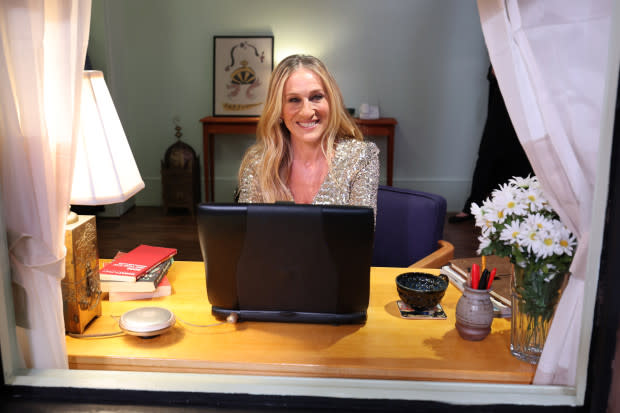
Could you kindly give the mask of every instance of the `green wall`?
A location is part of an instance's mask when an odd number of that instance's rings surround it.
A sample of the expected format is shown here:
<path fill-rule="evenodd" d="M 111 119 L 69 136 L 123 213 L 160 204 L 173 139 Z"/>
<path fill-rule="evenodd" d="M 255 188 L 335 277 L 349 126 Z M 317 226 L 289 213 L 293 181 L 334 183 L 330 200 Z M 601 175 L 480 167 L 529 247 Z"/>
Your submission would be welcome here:
<path fill-rule="evenodd" d="M 212 63 L 214 35 L 274 35 L 275 63 L 291 53 L 313 54 L 325 62 L 338 81 L 348 106 L 358 108 L 362 102 L 379 103 L 381 115 L 398 119 L 395 142 L 394 185 L 438 193 L 447 198 L 449 210 L 460 210 L 468 192 L 478 146 L 486 114 L 488 60 L 475 0 L 315 0 L 311 2 L 294 0 L 93 0 L 89 55 L 95 68 L 103 71 L 146 186 L 136 197 L 137 205 L 161 205 L 160 163 L 168 146 L 175 142 L 173 117 L 179 116 L 184 139 L 202 156 L 202 129 L 199 119 L 212 114 Z M 215 140 L 215 184 L 217 201 L 229 201 L 236 182 L 236 174 L 242 154 L 253 138 L 249 136 L 235 137 L 223 135 Z M 377 138 L 377 144 L 385 151 L 385 139 Z"/>

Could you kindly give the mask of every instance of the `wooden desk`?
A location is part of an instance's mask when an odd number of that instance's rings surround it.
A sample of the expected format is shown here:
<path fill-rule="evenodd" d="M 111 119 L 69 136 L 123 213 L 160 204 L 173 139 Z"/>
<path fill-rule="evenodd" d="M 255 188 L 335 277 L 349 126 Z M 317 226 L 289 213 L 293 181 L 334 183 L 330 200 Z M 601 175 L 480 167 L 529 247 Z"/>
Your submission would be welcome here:
<path fill-rule="evenodd" d="M 532 383 L 535 367 L 513 357 L 509 352 L 510 320 L 495 318 L 490 336 L 480 342 L 469 342 L 461 339 L 454 327 L 456 303 L 461 294 L 451 285 L 442 301 L 448 320 L 405 320 L 399 316 L 396 304 L 398 297 L 394 282 L 395 276 L 405 270 L 397 268 L 373 268 L 371 275 L 371 294 L 367 324 L 342 326 L 257 322 L 242 322 L 235 325 L 225 324 L 204 328 L 187 325 L 179 320 L 197 324 L 215 324 L 206 295 L 204 263 L 176 261 L 168 274 L 174 291 L 172 296 L 150 300 L 112 303 L 103 300 L 103 315 L 95 320 L 85 333 L 89 334 L 118 331 L 117 317 L 129 309 L 151 305 L 166 307 L 175 313 L 178 321 L 172 330 L 156 338 L 144 339 L 128 335 L 102 339 L 84 339 L 66 338 L 69 365 L 71 369 L 152 371 L 322 377 L 516 383 Z"/>
<path fill-rule="evenodd" d="M 206 201 L 212 201 L 214 197 L 214 148 L 213 144 L 215 135 L 220 134 L 242 135 L 247 134 L 255 134 L 259 117 L 205 117 L 200 120 L 203 125 L 203 158 L 206 164 L 204 169 L 205 177 L 205 197 Z M 398 122 L 393 118 L 383 118 L 368 120 L 355 118 L 356 123 L 360 126 L 363 134 L 367 136 L 386 136 L 387 140 L 387 184 L 391 187 L 393 180 L 393 166 L 394 136 L 395 126 Z"/>

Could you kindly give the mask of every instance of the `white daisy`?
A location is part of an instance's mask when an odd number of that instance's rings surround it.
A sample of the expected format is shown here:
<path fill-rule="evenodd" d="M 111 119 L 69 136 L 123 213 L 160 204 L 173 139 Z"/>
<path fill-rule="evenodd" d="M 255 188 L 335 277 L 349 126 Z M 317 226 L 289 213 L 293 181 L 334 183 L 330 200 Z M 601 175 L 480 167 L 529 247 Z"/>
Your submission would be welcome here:
<path fill-rule="evenodd" d="M 533 219 L 535 216 L 528 216 L 521 224 L 521 231 L 518 236 L 518 243 L 532 253 L 534 246 L 541 242 L 539 235 L 541 229 L 539 225 L 540 220 Z"/>
<path fill-rule="evenodd" d="M 535 252 L 538 258 L 543 259 L 554 255 L 556 247 L 556 242 L 554 238 L 554 234 L 549 231 L 540 231 L 538 235 L 540 242 L 536 244 L 537 249 Z"/>
<path fill-rule="evenodd" d="M 550 203 L 549 202 L 545 200 L 545 202 L 543 204 L 543 210 L 548 212 L 549 213 L 554 213 L 554 211 Z"/>
<path fill-rule="evenodd" d="M 502 241 L 506 244 L 510 245 L 519 244 L 519 238 L 521 234 L 521 224 L 518 220 L 514 220 L 505 226 L 501 232 L 499 238 Z"/>
<path fill-rule="evenodd" d="M 515 186 L 513 187 L 522 188 L 527 188 L 529 185 L 530 180 L 528 176 L 527 178 L 521 177 L 514 177 L 510 179 L 509 178 L 508 184 Z"/>
<path fill-rule="evenodd" d="M 491 244 L 491 240 L 487 237 L 483 235 L 482 235 L 478 237 L 478 239 L 480 243 L 477 252 L 478 255 L 481 255 L 483 249 L 487 247 Z"/>
<path fill-rule="evenodd" d="M 490 199 L 483 200 L 483 204 L 480 208 L 481 214 L 479 215 L 475 215 L 476 219 L 476 225 L 480 227 L 482 232 L 487 235 L 494 233 L 496 229 L 493 223 L 498 222 L 497 212 L 495 209 L 493 204 Z"/>
<path fill-rule="evenodd" d="M 488 209 L 490 212 L 488 219 L 502 224 L 505 220 L 509 212 L 507 208 L 510 204 L 511 208 L 515 204 L 515 200 L 513 195 L 508 187 L 504 187 L 501 189 L 493 192 L 493 198 L 489 202 L 490 206 Z"/>
<path fill-rule="evenodd" d="M 527 204 L 531 212 L 535 212 L 540 211 L 543 207 L 546 201 L 543 196 L 541 191 L 537 189 L 533 188 L 527 188 L 522 193 L 523 198 L 523 202 Z"/>
<path fill-rule="evenodd" d="M 529 228 L 535 228 L 539 231 L 545 231 L 552 232 L 554 229 L 553 222 L 540 213 L 537 213 L 532 215 L 528 215 L 524 221 L 525 225 Z"/>
<path fill-rule="evenodd" d="M 526 213 L 527 204 L 523 202 L 519 197 L 519 193 L 515 191 L 510 190 L 506 190 L 497 193 L 497 195 L 494 199 L 494 204 L 497 209 L 501 209 L 504 215 L 504 216 L 515 215 L 521 215 Z"/>
<path fill-rule="evenodd" d="M 556 241 L 555 246 L 554 253 L 558 255 L 567 254 L 565 255 L 572 256 L 576 244 L 576 237 L 569 231 L 567 227 L 562 224 L 558 221 L 556 221 L 557 223 L 555 230 L 556 234 Z"/>
<path fill-rule="evenodd" d="M 475 218 L 476 222 L 476 226 L 482 226 L 480 225 L 485 223 L 482 221 L 487 221 L 484 219 L 484 215 L 486 215 L 486 211 L 481 207 L 477 205 L 474 201 L 471 205 L 470 210 L 471 216 L 472 214 Z"/>
<path fill-rule="evenodd" d="M 486 237 L 490 237 L 498 230 L 495 226 L 493 221 L 488 220 L 487 219 L 481 227 L 480 225 L 481 233 L 481 234 L 485 236 Z"/>
<path fill-rule="evenodd" d="M 546 239 L 544 237 L 540 237 L 538 233 L 537 236 L 530 240 L 527 246 L 528 251 L 534 255 L 538 259 L 545 259 L 548 255 L 549 249 L 545 242 Z"/>

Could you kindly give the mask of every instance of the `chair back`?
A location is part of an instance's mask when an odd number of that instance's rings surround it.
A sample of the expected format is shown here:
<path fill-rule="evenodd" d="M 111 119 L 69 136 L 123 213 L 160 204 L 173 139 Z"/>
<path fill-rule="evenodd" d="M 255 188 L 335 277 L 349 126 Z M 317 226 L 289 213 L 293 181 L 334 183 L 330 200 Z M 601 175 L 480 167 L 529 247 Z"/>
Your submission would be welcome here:
<path fill-rule="evenodd" d="M 372 266 L 406 267 L 432 253 L 438 248 L 438 241 L 442 238 L 447 204 L 445 198 L 439 195 L 418 191 L 385 186 L 379 186 L 377 204 L 377 212 Z"/>

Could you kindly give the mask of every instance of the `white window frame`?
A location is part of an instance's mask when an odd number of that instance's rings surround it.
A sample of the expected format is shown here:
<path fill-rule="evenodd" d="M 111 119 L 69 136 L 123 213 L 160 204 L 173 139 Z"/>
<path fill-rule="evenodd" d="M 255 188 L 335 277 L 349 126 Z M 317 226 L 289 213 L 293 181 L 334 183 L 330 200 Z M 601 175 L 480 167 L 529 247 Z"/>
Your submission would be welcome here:
<path fill-rule="evenodd" d="M 5 225 L 0 203 L 0 345 L 5 385 L 58 388 L 111 389 L 127 390 L 232 394 L 241 392 L 252 395 L 303 396 L 329 397 L 352 399 L 378 399 L 440 401 L 445 403 L 479 405 L 490 404 L 567 405 L 574 406 L 583 405 L 586 389 L 587 372 L 600 260 L 604 231 L 604 223 L 609 181 L 610 161 L 609 157 L 613 136 L 613 122 L 617 84 L 620 37 L 620 7 L 616 5 L 612 19 L 612 32 L 606 82 L 606 110 L 601 120 L 602 124 L 599 151 L 599 157 L 592 215 L 591 238 L 586 271 L 597 276 L 588 278 L 585 288 L 576 385 L 572 387 L 483 383 L 353 379 L 258 376 L 212 374 L 40 369 L 20 369 L 14 315 Z"/>

